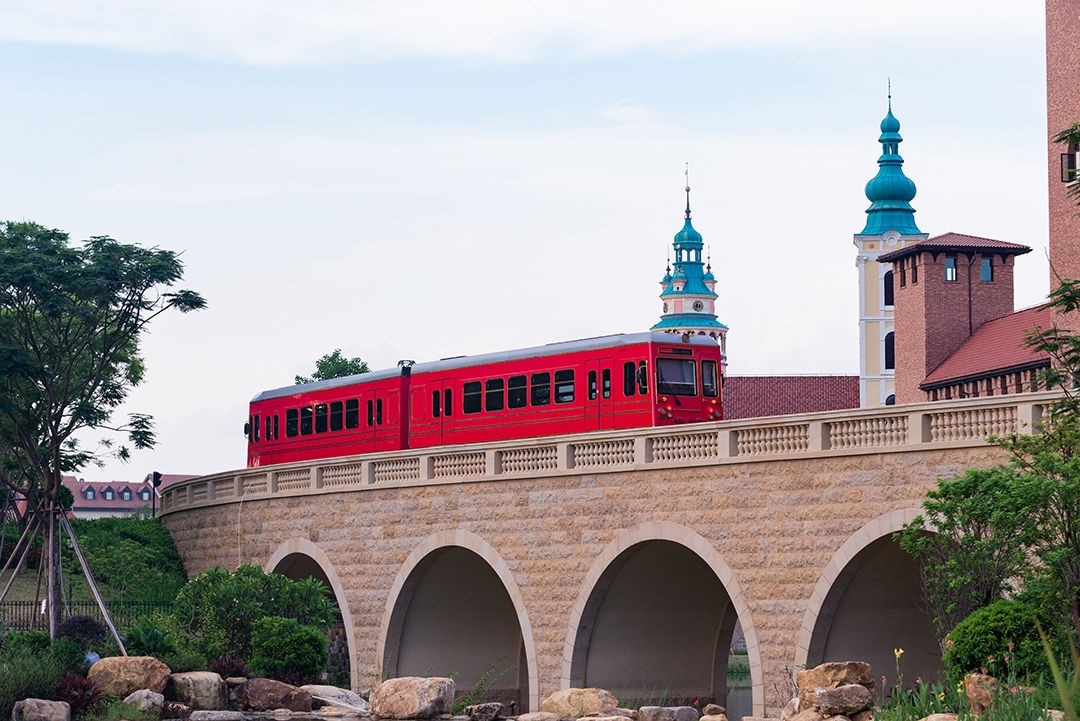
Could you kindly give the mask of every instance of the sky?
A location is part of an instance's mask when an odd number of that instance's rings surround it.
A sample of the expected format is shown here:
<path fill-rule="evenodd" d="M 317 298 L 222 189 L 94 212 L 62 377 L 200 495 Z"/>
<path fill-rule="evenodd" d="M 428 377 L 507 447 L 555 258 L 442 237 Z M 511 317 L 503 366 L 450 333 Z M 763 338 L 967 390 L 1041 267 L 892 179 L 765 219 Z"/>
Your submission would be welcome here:
<path fill-rule="evenodd" d="M 286 385 L 336 347 L 374 368 L 649 328 L 660 317 L 659 282 L 673 235 L 681 228 L 685 163 L 689 168 L 694 224 L 711 250 L 719 319 L 728 326 L 729 374 L 858 373 L 858 314 L 854 235 L 865 223 L 864 185 L 875 173 L 889 77 L 920 229 L 932 235 L 953 231 L 1027 244 L 1035 250 L 1017 261 L 1016 307 L 1034 305 L 1047 294 L 1045 57 L 1042 2 L 951 0 L 775 2 L 597 0 L 593 2 L 270 0 L 4 0 L 0 16 L 0 219 L 36 221 L 82 239 L 95 235 L 182 252 L 184 283 L 207 297 L 205 311 L 158 317 L 142 343 L 148 373 L 120 413 L 147 412 L 157 419 L 158 447 L 80 473 L 87 481 L 142 480 L 149 472 L 209 474 L 244 466 L 247 402 L 259 391 Z"/>

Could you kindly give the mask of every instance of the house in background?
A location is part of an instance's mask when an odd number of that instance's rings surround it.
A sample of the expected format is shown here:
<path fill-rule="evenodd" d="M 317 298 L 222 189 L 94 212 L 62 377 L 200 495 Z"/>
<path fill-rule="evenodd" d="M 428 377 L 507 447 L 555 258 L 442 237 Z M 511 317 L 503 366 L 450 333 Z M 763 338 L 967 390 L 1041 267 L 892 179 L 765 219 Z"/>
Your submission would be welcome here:
<path fill-rule="evenodd" d="M 73 494 L 72 514 L 77 518 L 90 519 L 108 517 L 138 516 L 145 508 L 145 515 L 149 516 L 154 490 L 148 476 L 146 480 L 137 482 L 121 481 L 103 482 L 89 481 L 65 475 L 63 479 L 64 484 Z M 178 482 L 197 477 L 191 474 L 162 474 L 159 490 Z"/>

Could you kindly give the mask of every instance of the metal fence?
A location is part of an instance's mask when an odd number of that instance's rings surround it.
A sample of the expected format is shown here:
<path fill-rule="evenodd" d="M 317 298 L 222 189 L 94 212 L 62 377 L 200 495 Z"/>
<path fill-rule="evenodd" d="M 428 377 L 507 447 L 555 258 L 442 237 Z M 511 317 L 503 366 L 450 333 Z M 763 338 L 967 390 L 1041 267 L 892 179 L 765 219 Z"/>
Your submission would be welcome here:
<path fill-rule="evenodd" d="M 7 601 L 0 604 L 0 629 L 20 631 L 36 628 L 46 629 L 48 622 L 40 604 L 32 601 Z M 125 631 L 137 618 L 152 615 L 155 611 L 168 612 L 172 606 L 170 601 L 113 601 L 108 604 L 109 613 L 118 630 Z M 74 616 L 89 616 L 103 622 L 103 617 L 99 608 L 94 601 L 75 601 L 66 605 L 62 615 L 62 619 Z"/>

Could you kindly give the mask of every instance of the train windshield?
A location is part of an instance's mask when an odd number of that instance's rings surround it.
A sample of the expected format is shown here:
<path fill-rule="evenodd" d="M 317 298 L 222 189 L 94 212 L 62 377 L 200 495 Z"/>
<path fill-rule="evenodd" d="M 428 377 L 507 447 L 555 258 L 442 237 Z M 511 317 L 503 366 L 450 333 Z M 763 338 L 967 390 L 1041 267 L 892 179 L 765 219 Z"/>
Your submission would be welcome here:
<path fill-rule="evenodd" d="M 692 359 L 657 358 L 657 389 L 659 393 L 675 395 L 692 396 L 697 394 L 696 365 Z"/>

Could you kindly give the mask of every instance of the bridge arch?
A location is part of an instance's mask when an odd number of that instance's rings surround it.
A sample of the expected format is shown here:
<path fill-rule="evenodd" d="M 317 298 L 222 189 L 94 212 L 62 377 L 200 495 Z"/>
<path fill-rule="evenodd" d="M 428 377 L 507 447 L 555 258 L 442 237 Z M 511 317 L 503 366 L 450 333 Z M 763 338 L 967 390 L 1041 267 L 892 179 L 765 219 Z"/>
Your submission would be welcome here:
<path fill-rule="evenodd" d="M 610 594 L 615 600 L 626 596 L 633 579 L 649 575 L 662 566 L 686 577 L 682 581 L 699 581 L 712 589 L 702 588 L 702 604 L 715 603 L 723 608 L 714 628 L 715 636 L 705 642 L 712 644 L 712 687 L 718 692 L 724 687 L 731 636 L 736 624 L 742 627 L 749 659 L 753 716 L 764 716 L 764 685 L 760 646 L 745 596 L 731 569 L 708 540 L 686 527 L 672 522 L 643 522 L 622 532 L 601 551 L 583 580 L 573 606 L 564 643 L 560 688 L 585 685 L 590 652 L 595 652 L 594 637 L 604 605 Z M 703 604 L 689 612 L 706 612 Z M 626 581 L 620 584 L 619 576 L 625 572 Z M 664 579 L 653 579 L 661 587 Z M 648 589 L 639 589 L 640 594 L 647 595 Z M 596 638 L 598 644 L 604 643 L 604 638 Z M 612 655 L 619 653 L 613 648 Z"/>
<path fill-rule="evenodd" d="M 331 590 L 341 614 L 349 662 L 349 681 L 352 688 L 359 688 L 358 668 L 355 659 L 356 646 L 352 616 L 349 606 L 346 602 L 344 587 L 334 567 L 326 553 L 317 545 L 308 539 L 301 537 L 293 537 L 281 543 L 264 566 L 264 572 L 274 572 L 296 579 L 312 577 L 325 583 Z"/>
<path fill-rule="evenodd" d="M 409 612 L 414 604 L 419 606 L 444 605 L 446 592 L 455 593 L 465 602 L 488 603 L 501 601 L 494 592 L 501 587 L 505 592 L 506 607 L 480 609 L 489 613 L 484 619 L 489 625 L 478 633 L 499 635 L 497 627 L 501 624 L 504 636 L 509 631 L 508 622 L 515 622 L 520 636 L 520 654 L 506 660 L 518 666 L 518 688 L 526 686 L 521 695 L 522 711 L 539 709 L 539 680 L 534 639 L 523 596 L 507 564 L 492 546 L 475 534 L 463 529 L 440 531 L 422 540 L 410 554 L 396 575 L 388 594 L 376 646 L 376 662 L 381 676 L 386 677 L 398 674 L 403 648 L 408 654 Z M 480 664 L 477 668 L 431 669 L 436 672 L 458 672 L 458 687 L 470 687 L 493 659 L 474 658 Z M 456 650 L 465 651 L 463 643 Z"/>
<path fill-rule="evenodd" d="M 918 507 L 892 511 L 871 520 L 850 536 L 835 553 L 823 571 L 810 597 L 796 644 L 795 667 L 814 666 L 825 661 L 862 660 L 871 662 L 876 677 L 884 676 L 895 684 L 896 660 L 893 649 L 902 648 L 901 670 L 909 678 L 935 679 L 941 669 L 940 650 L 928 615 L 925 611 L 917 562 L 900 549 L 891 536 L 921 513 Z"/>

